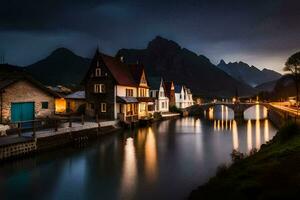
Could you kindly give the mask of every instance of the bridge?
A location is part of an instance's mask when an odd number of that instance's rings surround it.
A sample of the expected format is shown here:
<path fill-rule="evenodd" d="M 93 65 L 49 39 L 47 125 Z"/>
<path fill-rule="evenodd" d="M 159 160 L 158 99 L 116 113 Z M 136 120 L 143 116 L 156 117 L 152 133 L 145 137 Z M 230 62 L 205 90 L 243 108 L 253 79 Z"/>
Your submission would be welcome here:
<path fill-rule="evenodd" d="M 296 122 L 300 124 L 300 110 L 296 108 L 291 108 L 286 105 L 282 105 L 282 103 L 278 102 L 274 102 L 266 103 L 262 102 L 244 103 L 238 102 L 240 103 L 222 102 L 216 102 L 212 103 L 208 103 L 197 105 L 192 106 L 185 109 L 182 111 L 187 113 L 190 115 L 203 115 L 204 111 L 208 111 L 208 109 L 218 105 L 222 105 L 227 107 L 233 110 L 234 112 L 234 118 L 243 118 L 244 115 L 244 111 L 251 107 L 256 105 L 260 105 L 266 107 L 268 111 L 268 118 L 272 121 L 275 126 L 280 127 L 286 122 L 288 121 L 292 121 Z"/>
<path fill-rule="evenodd" d="M 183 111 L 185 111 L 192 115 L 196 113 L 207 111 L 208 109 L 218 105 L 222 106 L 222 105 L 227 107 L 233 110 L 234 112 L 234 117 L 237 118 L 242 118 L 244 114 L 244 111 L 251 107 L 256 105 L 260 105 L 265 106 L 268 110 L 269 108 L 269 104 L 267 103 L 256 102 L 246 103 L 241 103 L 223 102 L 211 102 L 213 103 L 208 103 L 197 105 L 187 108 Z"/>

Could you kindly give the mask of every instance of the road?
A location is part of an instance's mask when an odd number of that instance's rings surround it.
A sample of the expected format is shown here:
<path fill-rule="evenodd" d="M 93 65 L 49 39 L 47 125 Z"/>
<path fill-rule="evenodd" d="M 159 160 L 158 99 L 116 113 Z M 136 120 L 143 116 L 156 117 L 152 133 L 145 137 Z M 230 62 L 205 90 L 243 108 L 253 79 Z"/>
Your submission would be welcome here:
<path fill-rule="evenodd" d="M 295 107 L 291 107 L 285 102 L 273 102 L 269 104 L 274 107 L 290 113 L 298 116 L 300 115 L 299 109 L 298 109 Z"/>

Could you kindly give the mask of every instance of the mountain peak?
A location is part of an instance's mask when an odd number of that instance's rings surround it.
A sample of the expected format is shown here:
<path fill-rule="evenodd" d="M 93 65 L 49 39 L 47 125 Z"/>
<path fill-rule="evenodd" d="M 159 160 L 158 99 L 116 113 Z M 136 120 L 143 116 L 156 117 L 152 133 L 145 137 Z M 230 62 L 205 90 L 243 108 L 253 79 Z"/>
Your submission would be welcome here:
<path fill-rule="evenodd" d="M 169 40 L 160 36 L 156 36 L 153 40 L 149 42 L 147 49 L 151 50 L 155 50 L 155 51 L 159 49 L 164 51 L 168 50 L 167 51 L 171 50 L 172 51 L 177 51 L 181 49 L 181 47 L 175 42 L 171 40 Z"/>
<path fill-rule="evenodd" d="M 50 55 L 52 58 L 52 56 L 54 57 L 59 56 L 74 55 L 72 56 L 76 55 L 70 50 L 66 48 L 62 47 L 58 48 L 51 53 Z"/>
<path fill-rule="evenodd" d="M 226 62 L 222 59 L 221 59 L 218 65 L 226 65 Z"/>

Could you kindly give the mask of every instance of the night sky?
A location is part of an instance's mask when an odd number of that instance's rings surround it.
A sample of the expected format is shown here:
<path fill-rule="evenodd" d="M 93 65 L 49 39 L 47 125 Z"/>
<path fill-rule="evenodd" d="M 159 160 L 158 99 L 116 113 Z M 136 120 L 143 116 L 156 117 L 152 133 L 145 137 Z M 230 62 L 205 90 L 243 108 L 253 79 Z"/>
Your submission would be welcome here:
<path fill-rule="evenodd" d="M 287 57 L 300 49 L 300 0 L 219 0 L 197 0 L 173 1 L 153 0 L 149 1 L 135 0 L 112 0 L 108 1 L 104 0 L 8 0 L 0 3 L 0 53 L 5 55 L 6 61 L 12 64 L 23 65 L 30 64 L 46 56 L 57 47 L 66 47 L 83 56 L 90 57 L 98 44 L 102 52 L 114 55 L 119 48 L 145 48 L 148 42 L 157 35 L 176 41 L 182 46 L 194 51 L 198 54 L 206 55 L 214 63 L 218 63 L 222 58 L 226 61 L 244 61 L 255 66 L 271 68 L 280 71 Z"/>

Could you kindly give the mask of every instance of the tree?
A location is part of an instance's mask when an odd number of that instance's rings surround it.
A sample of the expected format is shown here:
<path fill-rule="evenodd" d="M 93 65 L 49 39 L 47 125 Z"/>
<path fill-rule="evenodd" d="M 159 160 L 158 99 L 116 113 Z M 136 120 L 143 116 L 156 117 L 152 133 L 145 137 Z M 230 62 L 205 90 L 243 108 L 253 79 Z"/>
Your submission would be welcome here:
<path fill-rule="evenodd" d="M 296 91 L 296 104 L 298 108 L 299 89 L 300 71 L 300 51 L 296 53 L 289 57 L 285 64 L 284 71 L 289 71 L 291 74 L 295 83 Z"/>

